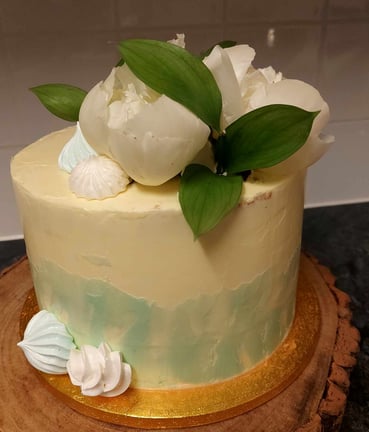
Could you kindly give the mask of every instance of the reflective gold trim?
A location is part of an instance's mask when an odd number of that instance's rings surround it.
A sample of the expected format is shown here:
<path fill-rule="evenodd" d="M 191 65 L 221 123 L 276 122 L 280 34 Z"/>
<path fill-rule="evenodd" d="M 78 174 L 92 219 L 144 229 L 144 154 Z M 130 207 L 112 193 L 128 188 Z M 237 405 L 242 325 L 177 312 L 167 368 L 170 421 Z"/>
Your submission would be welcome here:
<path fill-rule="evenodd" d="M 276 396 L 296 379 L 308 364 L 314 351 L 320 330 L 321 321 L 319 303 L 315 290 L 309 283 L 303 286 L 300 282 L 297 292 L 295 319 L 288 335 L 271 356 L 247 373 L 219 383 L 177 390 L 146 390 L 130 388 L 122 395 L 114 398 L 98 397 L 89 397 L 81 395 L 78 387 L 72 385 L 67 375 L 50 375 L 38 372 L 43 382 L 48 383 L 48 388 L 70 407 L 81 413 L 99 420 L 122 425 L 150 429 L 155 429 L 196 426 L 217 422 L 239 415 L 256 407 Z M 20 321 L 21 337 L 29 320 L 38 310 L 34 289 L 29 294 L 23 308 Z"/>

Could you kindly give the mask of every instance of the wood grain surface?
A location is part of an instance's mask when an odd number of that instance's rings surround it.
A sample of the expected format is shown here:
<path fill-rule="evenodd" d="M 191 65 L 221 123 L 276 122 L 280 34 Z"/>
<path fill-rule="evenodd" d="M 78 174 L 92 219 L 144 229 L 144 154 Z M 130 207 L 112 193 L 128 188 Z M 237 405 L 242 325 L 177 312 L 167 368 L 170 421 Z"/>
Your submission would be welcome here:
<path fill-rule="evenodd" d="M 309 364 L 295 382 L 273 399 L 257 408 L 242 415 L 219 423 L 205 426 L 180 429 L 189 432 L 253 432 L 338 431 L 344 411 L 349 383 L 349 373 L 355 362 L 355 355 L 358 350 L 359 335 L 356 329 L 351 326 L 350 319 L 349 298 L 334 287 L 334 278 L 327 269 L 319 265 L 314 258 L 301 254 L 300 283 L 311 285 L 317 293 L 322 315 L 322 329 L 315 352 Z M 26 296 L 33 287 L 27 259 L 25 258 L 1 273 L 0 282 L 0 395 L 0 432 L 58 431 L 62 432 L 81 431 L 108 432 L 112 431 L 131 432 L 142 430 L 129 427 L 119 426 L 101 422 L 78 413 L 66 406 L 41 383 L 38 375 L 27 362 L 22 352 L 16 345 L 19 340 L 19 318 Z"/>

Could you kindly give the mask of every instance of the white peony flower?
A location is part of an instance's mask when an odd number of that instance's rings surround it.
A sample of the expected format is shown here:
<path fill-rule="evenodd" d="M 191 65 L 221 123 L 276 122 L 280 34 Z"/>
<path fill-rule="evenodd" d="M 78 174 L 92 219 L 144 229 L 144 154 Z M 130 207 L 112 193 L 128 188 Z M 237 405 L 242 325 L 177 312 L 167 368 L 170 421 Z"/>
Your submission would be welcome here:
<path fill-rule="evenodd" d="M 131 381 L 131 368 L 128 364 L 121 361 L 120 353 L 116 351 L 113 352 L 106 343 L 101 343 L 98 348 L 88 345 L 81 346 L 80 350 L 74 349 L 70 352 L 70 357 L 67 364 L 67 370 L 73 384 L 81 387 L 82 394 L 89 396 L 96 396 L 100 395 L 108 397 L 113 397 L 121 394 L 127 390 Z"/>
<path fill-rule="evenodd" d="M 206 144 L 210 131 L 209 127 L 186 108 L 164 95 L 159 94 L 148 87 L 132 74 L 127 64 L 113 69 L 106 81 L 97 84 L 87 95 L 80 109 L 79 121 L 82 132 L 88 142 L 97 153 L 106 155 L 116 160 L 131 178 L 139 183 L 153 186 L 162 184 L 182 171 L 186 166 Z"/>
<path fill-rule="evenodd" d="M 293 105 L 309 111 L 321 111 L 315 119 L 309 137 L 303 147 L 289 158 L 281 163 L 263 170 L 272 174 L 283 175 L 292 173 L 306 168 L 318 160 L 323 155 L 334 140 L 333 136 L 323 136 L 321 131 L 327 123 L 329 118 L 329 107 L 315 88 L 301 81 L 288 79 L 282 79 L 281 73 L 277 73 L 272 67 L 261 69 L 256 69 L 251 65 L 255 55 L 255 51 L 247 45 L 239 45 L 234 47 L 222 49 L 219 45 L 213 49 L 211 53 L 204 61 L 213 74 L 222 94 L 223 102 L 223 127 L 225 127 L 246 113 L 260 107 L 272 104 L 282 104 Z M 234 86 L 237 81 L 238 87 Z"/>

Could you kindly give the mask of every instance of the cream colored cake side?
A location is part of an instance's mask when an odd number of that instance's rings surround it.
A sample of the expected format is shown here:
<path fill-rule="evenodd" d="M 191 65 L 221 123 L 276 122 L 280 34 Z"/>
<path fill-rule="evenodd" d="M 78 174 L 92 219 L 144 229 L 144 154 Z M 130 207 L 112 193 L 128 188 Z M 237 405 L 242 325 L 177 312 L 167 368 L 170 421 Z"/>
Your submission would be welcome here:
<path fill-rule="evenodd" d="M 285 337 L 293 318 L 303 205 L 304 172 L 285 178 L 268 178 L 263 174 L 256 173 L 245 183 L 241 204 L 212 231 L 195 241 L 182 215 L 177 198 L 178 182 L 174 180 L 160 187 L 151 188 L 132 184 L 123 194 L 100 201 L 90 201 L 75 197 L 68 189 L 68 175 L 57 168 L 57 159 L 60 151 L 73 132 L 72 128 L 49 135 L 20 152 L 12 161 L 12 175 L 23 226 L 38 299 L 41 307 L 53 312 L 71 330 L 77 345 L 89 343 L 96 346 L 103 341 L 122 353 L 134 372 L 133 385 L 148 388 L 166 388 L 215 382 L 244 372 L 268 356 Z"/>

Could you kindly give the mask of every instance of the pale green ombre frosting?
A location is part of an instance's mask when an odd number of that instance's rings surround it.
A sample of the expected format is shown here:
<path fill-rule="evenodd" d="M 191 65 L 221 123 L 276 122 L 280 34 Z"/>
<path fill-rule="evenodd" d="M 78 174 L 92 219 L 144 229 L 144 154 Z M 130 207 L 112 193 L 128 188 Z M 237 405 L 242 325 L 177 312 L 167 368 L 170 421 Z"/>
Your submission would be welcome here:
<path fill-rule="evenodd" d="M 97 346 L 103 341 L 108 343 L 112 349 L 121 351 L 126 362 L 132 366 L 134 374 L 134 385 L 142 388 L 174 387 L 214 382 L 232 377 L 248 370 L 271 354 L 286 335 L 294 316 L 296 279 L 298 273 L 299 251 L 296 251 L 285 272 L 272 267 L 256 277 L 252 281 L 232 290 L 223 290 L 214 294 L 204 294 L 186 301 L 171 309 L 165 308 L 141 298 L 137 298 L 120 291 L 106 281 L 95 279 L 87 279 L 67 272 L 52 262 L 44 261 L 32 270 L 38 299 L 40 307 L 52 312 L 66 325 L 73 336 L 77 345 L 88 344 Z"/>

